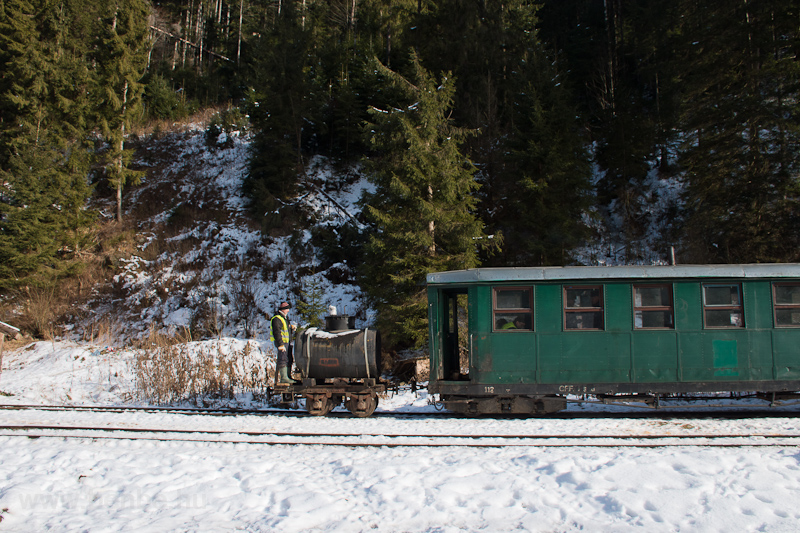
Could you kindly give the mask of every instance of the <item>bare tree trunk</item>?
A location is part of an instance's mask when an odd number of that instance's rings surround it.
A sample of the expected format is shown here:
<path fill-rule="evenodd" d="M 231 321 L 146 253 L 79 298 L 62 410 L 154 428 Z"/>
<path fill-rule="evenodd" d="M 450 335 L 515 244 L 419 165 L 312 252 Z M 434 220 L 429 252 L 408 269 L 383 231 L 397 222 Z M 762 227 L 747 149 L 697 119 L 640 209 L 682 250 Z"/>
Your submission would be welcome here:
<path fill-rule="evenodd" d="M 387 68 L 391 68 L 390 57 L 391 59 L 391 51 L 392 29 L 391 22 L 389 22 L 386 39 L 387 39 L 386 52 L 386 64 Z"/>
<path fill-rule="evenodd" d="M 428 250 L 428 254 L 432 257 L 435 256 L 436 249 L 435 240 L 435 221 L 432 220 L 428 222 L 428 229 L 429 235 L 431 239 L 431 243 Z M 429 183 L 428 188 L 428 201 L 431 202 L 433 201 L 433 188 Z"/>
<path fill-rule="evenodd" d="M 613 11 L 613 6 L 609 7 L 609 0 L 604 0 L 604 12 L 607 34 L 608 48 L 607 52 L 608 56 L 607 66 L 608 70 L 606 85 L 606 89 L 612 112 L 612 115 L 615 115 L 615 94 L 616 90 L 615 81 L 615 64 L 616 42 L 616 34 L 614 26 L 615 21 Z"/>
<path fill-rule="evenodd" d="M 157 36 L 156 32 L 153 29 L 150 30 L 151 44 L 148 51 L 147 61 L 145 71 L 147 71 L 150 69 L 151 61 L 153 50 L 156 44 Z M 155 21 L 151 19 L 152 21 L 150 25 L 152 29 L 155 24 Z"/>
<path fill-rule="evenodd" d="M 123 157 L 125 130 L 125 116 L 127 104 L 128 84 L 126 79 L 123 90 L 123 103 L 121 111 L 120 137 L 117 148 L 118 150 L 118 158 L 117 162 L 118 172 L 118 180 L 116 190 L 117 212 L 117 220 L 121 222 L 122 220 L 122 192 L 125 182 L 123 163 Z"/>
<path fill-rule="evenodd" d="M 191 54 L 189 57 L 190 64 L 193 61 L 196 54 L 197 32 L 197 18 L 196 14 L 195 1 L 192 0 L 190 4 L 190 8 L 187 14 L 188 29 L 187 40 L 196 45 L 191 50 Z"/>
<path fill-rule="evenodd" d="M 184 26 L 184 36 L 187 40 L 191 40 L 191 25 L 192 23 L 191 14 L 193 11 L 193 3 L 191 3 L 189 8 L 186 12 L 186 16 Z M 185 68 L 186 64 L 186 52 L 187 50 L 186 43 L 182 43 L 182 68 Z"/>
<path fill-rule="evenodd" d="M 242 35 L 243 10 L 244 0 L 240 0 L 239 26 L 238 34 L 237 53 L 237 68 L 240 64 L 241 49 Z"/>
<path fill-rule="evenodd" d="M 196 27 L 196 32 L 199 46 L 198 51 L 198 57 L 197 61 L 196 70 L 198 73 L 202 73 L 203 51 L 204 26 L 202 21 L 203 13 L 203 2 L 199 0 L 198 5 Z"/>
<path fill-rule="evenodd" d="M 0 333 L 0 376 L 2 376 L 2 365 L 4 346 L 5 335 L 4 333 Z"/>
<path fill-rule="evenodd" d="M 122 222 L 122 186 L 120 182 L 116 189 L 116 218 L 118 222 Z"/>

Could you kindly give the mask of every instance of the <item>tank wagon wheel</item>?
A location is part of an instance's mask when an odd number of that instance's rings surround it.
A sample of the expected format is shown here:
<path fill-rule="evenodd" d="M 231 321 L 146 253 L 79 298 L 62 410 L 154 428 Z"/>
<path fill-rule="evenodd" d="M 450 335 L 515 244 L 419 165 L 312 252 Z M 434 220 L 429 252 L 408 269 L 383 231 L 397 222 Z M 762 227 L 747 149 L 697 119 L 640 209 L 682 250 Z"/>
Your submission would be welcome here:
<path fill-rule="evenodd" d="M 368 417 L 372 415 L 377 407 L 378 403 L 378 395 L 374 392 L 366 392 L 368 393 L 352 394 L 346 399 L 345 406 L 355 417 Z"/>
<path fill-rule="evenodd" d="M 340 401 L 338 402 L 334 400 L 334 397 L 329 397 L 325 394 L 316 394 L 307 396 L 306 401 L 306 406 L 308 413 L 314 416 L 327 416 Z"/>

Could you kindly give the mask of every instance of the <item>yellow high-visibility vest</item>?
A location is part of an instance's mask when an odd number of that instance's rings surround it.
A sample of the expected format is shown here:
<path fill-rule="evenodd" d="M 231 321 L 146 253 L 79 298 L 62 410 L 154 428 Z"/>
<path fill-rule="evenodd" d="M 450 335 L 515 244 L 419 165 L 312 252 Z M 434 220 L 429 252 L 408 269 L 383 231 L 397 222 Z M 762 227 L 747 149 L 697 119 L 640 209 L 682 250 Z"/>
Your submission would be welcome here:
<path fill-rule="evenodd" d="M 289 329 L 288 324 L 284 317 L 279 313 L 270 319 L 270 341 L 274 342 L 275 338 L 272 326 L 272 320 L 277 317 L 282 322 L 283 328 L 281 332 L 281 339 L 284 344 L 288 344 L 290 340 L 289 335 Z"/>

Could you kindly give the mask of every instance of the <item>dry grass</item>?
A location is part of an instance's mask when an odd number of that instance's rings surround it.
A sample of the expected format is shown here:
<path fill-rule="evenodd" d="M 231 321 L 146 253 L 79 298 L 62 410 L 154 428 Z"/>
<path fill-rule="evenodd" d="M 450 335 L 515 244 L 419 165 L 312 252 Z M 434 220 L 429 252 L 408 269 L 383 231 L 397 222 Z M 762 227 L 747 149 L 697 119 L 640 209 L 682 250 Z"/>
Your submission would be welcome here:
<path fill-rule="evenodd" d="M 92 323 L 83 331 L 83 340 L 95 345 L 109 345 L 114 346 L 118 337 L 118 326 L 108 319 L 103 319 Z"/>
<path fill-rule="evenodd" d="M 152 120 L 145 124 L 135 126 L 131 131 L 132 134 L 141 137 L 152 135 L 175 133 L 183 132 L 194 128 L 194 125 L 200 125 L 204 130 L 211 122 L 215 116 L 229 108 L 229 106 L 216 106 L 202 109 L 191 116 L 178 121 L 174 120 Z"/>
<path fill-rule="evenodd" d="M 23 323 L 27 323 L 27 328 L 33 336 L 48 340 L 52 340 L 55 336 L 56 330 L 54 320 L 58 303 L 55 288 L 29 288 L 24 291 L 23 311 L 22 314 Z"/>
<path fill-rule="evenodd" d="M 218 342 L 198 349 L 190 345 L 190 330 L 185 330 L 173 336 L 169 336 L 151 331 L 150 335 L 142 344 L 142 349 L 134 364 L 137 388 L 142 398 L 155 404 L 170 403 L 187 400 L 200 404 L 208 400 L 231 399 L 238 393 L 251 393 L 255 396 L 263 396 L 267 386 L 274 377 L 274 370 L 264 363 L 263 358 L 256 357 L 251 344 L 247 343 L 243 350 L 225 353 Z"/>
<path fill-rule="evenodd" d="M 120 260 L 136 255 L 138 238 L 132 222 L 100 221 L 84 234 L 83 247 L 70 259 L 72 274 L 56 279 L 37 287 L 32 286 L 22 287 L 8 294 L 0 307 L 0 315 L 7 322 L 21 329 L 23 334 L 35 338 L 51 340 L 61 334 L 64 324 L 73 324 L 80 318 L 82 305 L 97 295 L 97 290 L 106 286 L 120 266 Z M 82 332 L 85 338 L 93 339 L 103 335 L 107 344 L 113 344 L 112 326 L 95 323 Z"/>

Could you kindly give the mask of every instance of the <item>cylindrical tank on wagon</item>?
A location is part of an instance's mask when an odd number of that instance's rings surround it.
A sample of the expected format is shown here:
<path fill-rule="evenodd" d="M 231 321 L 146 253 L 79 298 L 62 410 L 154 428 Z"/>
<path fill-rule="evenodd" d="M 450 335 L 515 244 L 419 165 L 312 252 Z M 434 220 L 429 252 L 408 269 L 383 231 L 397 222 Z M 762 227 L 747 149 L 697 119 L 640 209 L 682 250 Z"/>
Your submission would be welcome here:
<path fill-rule="evenodd" d="M 378 331 L 370 329 L 331 331 L 325 331 L 314 328 L 298 331 L 295 343 L 294 359 L 296 365 L 304 377 L 319 379 L 331 378 L 376 379 L 380 377 L 380 336 Z"/>

